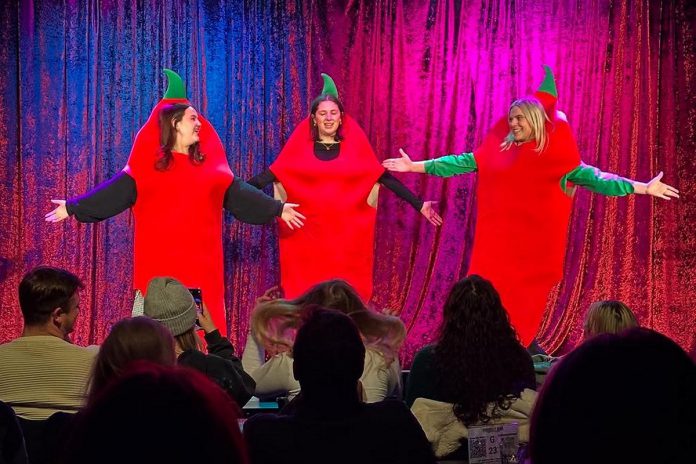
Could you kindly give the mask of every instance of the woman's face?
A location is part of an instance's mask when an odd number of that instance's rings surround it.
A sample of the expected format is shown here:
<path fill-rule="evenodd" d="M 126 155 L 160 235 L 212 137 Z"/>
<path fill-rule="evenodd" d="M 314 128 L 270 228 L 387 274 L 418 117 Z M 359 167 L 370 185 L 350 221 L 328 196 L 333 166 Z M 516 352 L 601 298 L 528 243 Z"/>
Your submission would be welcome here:
<path fill-rule="evenodd" d="M 336 134 L 341 123 L 341 113 L 337 104 L 331 101 L 322 101 L 318 106 L 316 112 L 312 115 L 313 119 L 317 126 L 318 132 L 320 137 L 333 138 Z"/>
<path fill-rule="evenodd" d="M 510 110 L 508 122 L 510 130 L 514 138 L 514 141 L 520 143 L 529 141 L 533 139 L 533 135 L 531 125 L 519 107 L 515 106 Z"/>
<path fill-rule="evenodd" d="M 188 107 L 185 111 L 181 121 L 174 123 L 176 132 L 177 144 L 186 147 L 188 147 L 199 141 L 199 133 L 201 125 L 197 112 L 193 107 Z"/>

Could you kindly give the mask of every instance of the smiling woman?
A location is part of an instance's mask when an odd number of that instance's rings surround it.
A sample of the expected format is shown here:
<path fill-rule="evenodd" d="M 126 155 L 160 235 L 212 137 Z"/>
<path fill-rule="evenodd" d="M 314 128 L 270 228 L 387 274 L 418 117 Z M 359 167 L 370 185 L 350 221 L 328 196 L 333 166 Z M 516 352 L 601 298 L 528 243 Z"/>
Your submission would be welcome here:
<path fill-rule="evenodd" d="M 52 200 L 59 206 L 45 215 L 47 222 L 58 222 L 73 214 L 80 222 L 99 222 L 132 207 L 135 220 L 133 285 L 136 292 L 133 315 L 142 314 L 143 297 L 151 279 L 161 276 L 174 277 L 189 288 L 201 288 L 215 325 L 226 335 L 224 297 L 222 243 L 222 208 L 226 209 L 243 222 L 257 224 L 272 222 L 275 217 L 280 217 L 289 228 L 302 227 L 304 216 L 294 210 L 297 205 L 278 201 L 249 186 L 231 172 L 222 143 L 213 126 L 189 104 L 181 78 L 173 71 L 164 70 L 170 80 L 167 91 L 135 138 L 129 159 L 125 168 L 115 176 L 86 194 L 69 200 Z"/>
<path fill-rule="evenodd" d="M 603 172 L 582 162 L 572 131 L 564 115 L 556 110 L 557 91 L 552 71 L 547 66 L 545 78 L 535 95 L 512 101 L 508 114 L 497 122 L 474 152 L 446 156 L 416 163 L 401 149 L 401 158 L 386 159 L 382 164 L 389 170 L 403 172 L 419 172 L 444 177 L 473 172 L 478 172 L 476 227 L 469 274 L 477 274 L 491 281 L 500 294 L 503 306 L 509 313 L 511 322 L 525 347 L 532 342 L 541 323 L 549 293 L 562 277 L 568 226 L 575 186 L 582 186 L 594 192 L 612 196 L 622 196 L 634 193 L 652 195 L 666 200 L 679 197 L 677 190 L 661 182 L 662 172 L 646 184 Z"/>
<path fill-rule="evenodd" d="M 199 164 L 203 161 L 204 156 L 199 147 L 201 123 L 197 111 L 191 106 L 178 103 L 165 106 L 160 110 L 159 125 L 161 133 L 161 158 L 156 162 L 157 169 L 164 171 L 169 167 L 172 157 L 172 152 L 189 155 L 190 161 L 194 164 Z"/>
<path fill-rule="evenodd" d="M 549 121 L 543 106 L 540 101 L 534 98 L 523 98 L 514 101 L 510 106 L 508 121 L 510 132 L 505 138 L 501 146 L 504 149 L 509 149 L 513 143 L 517 144 L 536 141 L 535 151 L 539 153 L 543 152 L 547 146 L 548 140 L 545 124 Z"/>
<path fill-rule="evenodd" d="M 376 184 L 384 185 L 410 204 L 434 225 L 441 225 L 441 219 L 432 206 L 432 202 L 419 199 L 381 166 L 365 134 L 356 121 L 346 114 L 333 79 L 322 73 L 324 83 L 323 92 L 311 102 L 309 116 L 300 123 L 288 140 L 278 157 L 266 171 L 248 181 L 259 189 L 275 181 L 278 192 L 287 196 L 288 201 L 300 204 L 308 219 L 304 229 L 292 231 L 280 223 L 279 238 L 281 284 L 288 298 L 298 297 L 315 284 L 335 278 L 345 279 L 355 288 L 364 301 L 368 301 L 372 294 L 374 228 L 376 217 Z"/>

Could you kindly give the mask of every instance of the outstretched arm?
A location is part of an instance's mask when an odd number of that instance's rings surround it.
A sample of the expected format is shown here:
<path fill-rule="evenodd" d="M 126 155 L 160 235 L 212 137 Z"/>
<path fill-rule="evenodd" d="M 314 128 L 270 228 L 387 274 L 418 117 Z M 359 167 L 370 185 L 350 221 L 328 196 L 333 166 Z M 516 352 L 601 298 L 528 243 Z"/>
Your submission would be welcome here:
<path fill-rule="evenodd" d="M 562 187 L 565 187 L 567 181 L 571 182 L 576 185 L 584 187 L 593 192 L 611 196 L 622 196 L 632 194 L 646 194 L 668 200 L 672 198 L 679 198 L 679 191 L 672 186 L 662 183 L 661 180 L 663 173 L 661 172 L 654 178 L 647 183 L 640 182 L 613 174 L 600 171 L 598 168 L 583 163 L 566 175 L 562 181 Z"/>
<path fill-rule="evenodd" d="M 442 224 L 442 219 L 433 206 L 437 202 L 429 201 L 424 201 L 419 198 L 407 187 L 398 179 L 388 172 L 386 170 L 378 180 L 379 183 L 390 190 L 402 199 L 406 201 L 415 209 L 425 216 L 433 225 L 438 226 Z"/>
<path fill-rule="evenodd" d="M 645 194 L 657 197 L 662 199 L 669 200 L 672 198 L 679 198 L 679 191 L 675 188 L 667 184 L 662 183 L 661 180 L 663 176 L 663 172 L 662 171 L 649 182 L 645 183 L 631 180 L 636 194 Z"/>
<path fill-rule="evenodd" d="M 72 214 L 79 222 L 98 222 L 114 216 L 131 207 L 135 203 L 137 195 L 135 180 L 123 170 L 115 176 L 99 185 L 85 194 L 68 200 L 51 200 L 57 207 L 45 215 L 45 221 L 50 222 L 60 222 Z"/>
<path fill-rule="evenodd" d="M 295 210 L 299 205 L 291 203 L 283 203 L 267 195 L 263 192 L 251 186 L 236 177 L 226 191 L 223 203 L 224 208 L 229 211 L 238 219 L 244 222 L 252 224 L 264 224 L 270 222 L 276 217 L 281 217 L 286 223 L 290 229 L 298 228 L 302 227 L 305 216 Z"/>
<path fill-rule="evenodd" d="M 392 158 L 384 160 L 382 164 L 388 171 L 403 172 L 410 172 L 425 173 L 425 161 L 415 162 L 412 161 L 407 153 L 400 147 L 399 152 L 402 156 L 399 158 Z"/>
<path fill-rule="evenodd" d="M 473 172 L 477 170 L 477 165 L 473 153 L 464 153 L 457 155 L 449 155 L 427 161 L 413 162 L 404 150 L 400 148 L 401 158 L 388 159 L 383 162 L 383 166 L 390 171 L 403 172 L 412 172 L 425 173 L 441 177 L 448 177 L 460 174 Z"/>

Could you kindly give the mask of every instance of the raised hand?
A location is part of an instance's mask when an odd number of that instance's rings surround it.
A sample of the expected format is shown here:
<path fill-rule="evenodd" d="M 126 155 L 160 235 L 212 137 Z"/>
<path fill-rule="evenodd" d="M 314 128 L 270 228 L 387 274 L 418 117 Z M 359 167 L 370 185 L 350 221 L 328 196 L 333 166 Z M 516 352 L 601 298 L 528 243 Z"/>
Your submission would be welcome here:
<path fill-rule="evenodd" d="M 202 312 L 198 313 L 198 323 L 205 333 L 210 333 L 218 329 L 217 328 L 214 323 L 211 317 L 207 307 L 204 302 L 202 305 Z"/>
<path fill-rule="evenodd" d="M 55 209 L 46 214 L 45 215 L 45 221 L 54 223 L 59 222 L 67 218 L 69 215 L 65 206 L 66 202 L 65 200 L 60 200 L 52 199 L 51 203 L 58 205 Z"/>
<path fill-rule="evenodd" d="M 301 228 L 304 224 L 303 220 L 307 218 L 293 208 L 299 207 L 299 204 L 285 203 L 283 206 L 283 211 L 281 216 L 282 220 L 286 223 L 288 227 L 292 230 L 296 228 Z"/>
<path fill-rule="evenodd" d="M 443 221 L 441 217 L 433 207 L 437 202 L 431 201 L 425 201 L 420 211 L 423 216 L 432 224 L 436 226 L 442 225 Z"/>
<path fill-rule="evenodd" d="M 266 290 L 262 295 L 256 298 L 255 303 L 255 307 L 263 303 L 277 299 L 282 298 L 283 294 L 283 290 L 279 285 L 275 285 Z"/>

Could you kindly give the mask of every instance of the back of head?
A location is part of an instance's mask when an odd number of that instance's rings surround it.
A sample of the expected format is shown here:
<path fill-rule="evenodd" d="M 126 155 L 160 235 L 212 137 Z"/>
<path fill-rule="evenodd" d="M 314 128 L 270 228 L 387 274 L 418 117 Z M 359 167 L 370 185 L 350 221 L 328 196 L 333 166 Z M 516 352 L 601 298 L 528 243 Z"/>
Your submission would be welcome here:
<path fill-rule="evenodd" d="M 620 334 L 603 334 L 590 339 L 564 357 L 547 378 L 537 401 L 532 419 L 530 434 L 530 455 L 535 464 L 558 463 L 617 463 L 690 462 L 694 455 L 696 404 L 693 400 L 693 394 L 696 390 L 696 365 L 678 345 L 663 335 L 648 329 L 634 328 Z"/>
<path fill-rule="evenodd" d="M 365 349 L 357 328 L 350 318 L 340 312 L 312 305 L 305 314 L 305 319 L 297 334 L 293 349 L 295 378 L 300 382 L 304 395 L 308 396 L 325 392 L 355 392 L 358 380 L 363 373 Z"/>
<path fill-rule="evenodd" d="M 455 404 L 455 415 L 467 425 L 491 419 L 486 411 L 489 403 L 496 403 L 499 408 L 508 408 L 512 398 L 518 395 L 525 388 L 533 388 L 535 384 L 533 364 L 525 348 L 521 346 L 498 294 L 491 282 L 477 275 L 471 275 L 454 284 L 445 304 L 440 334 L 434 349 L 439 388 L 446 400 Z"/>
<path fill-rule="evenodd" d="M 355 289 L 347 282 L 341 279 L 333 279 L 318 283 L 312 287 L 299 297 L 289 302 L 299 306 L 318 305 L 330 309 L 336 310 L 346 314 L 350 314 L 357 311 L 366 311 L 367 309 Z"/>
<path fill-rule="evenodd" d="M 335 310 L 348 314 L 359 311 L 368 311 L 355 290 L 345 280 L 335 279 L 318 283 L 297 298 L 290 300 L 279 299 L 263 303 L 254 312 L 251 323 L 253 330 L 266 349 L 274 351 L 281 347 L 287 350 L 292 348 L 294 333 L 301 323 L 305 308 L 316 305 Z"/>
<path fill-rule="evenodd" d="M 634 313 L 624 303 L 614 300 L 607 300 L 593 303 L 590 307 L 586 315 L 584 323 L 584 337 L 589 338 L 604 333 L 619 333 L 630 328 L 637 327 L 638 323 Z"/>
<path fill-rule="evenodd" d="M 70 300 L 78 290 L 82 289 L 83 285 L 79 278 L 68 271 L 59 268 L 40 266 L 32 270 L 24 276 L 19 286 L 19 301 L 25 324 L 31 326 L 42 325 L 48 322 L 53 311 L 57 308 L 61 308 L 67 312 Z"/>
<path fill-rule="evenodd" d="M 246 463 L 246 454 L 238 424 L 239 412 L 237 406 L 225 393 L 202 374 L 195 371 L 140 362 L 136 363 L 91 401 L 81 415 L 68 445 L 66 463 L 90 463 L 157 462 L 180 463 L 202 462 L 211 463 Z"/>
<path fill-rule="evenodd" d="M 349 316 L 357 326 L 366 346 L 371 347 L 381 352 L 389 363 L 398 357 L 398 351 L 406 335 L 406 331 L 402 321 L 397 317 L 389 316 L 368 310 L 355 289 L 347 281 L 340 279 L 332 279 L 317 284 L 311 288 L 304 294 L 291 303 L 304 307 L 311 305 L 318 305 L 322 307 L 339 311 Z"/>
<path fill-rule="evenodd" d="M 385 315 L 369 311 L 353 287 L 343 279 L 332 279 L 316 284 L 300 296 L 292 300 L 276 300 L 259 305 L 252 318 L 253 331 L 268 350 L 277 350 L 279 346 L 290 351 L 292 347 L 295 330 L 301 325 L 305 308 L 315 305 L 338 311 L 349 316 L 357 326 L 367 345 L 381 352 L 389 364 L 398 357 L 398 351 L 406 335 L 405 327 L 399 318 Z"/>
<path fill-rule="evenodd" d="M 114 325 L 101 347 L 95 362 L 90 383 L 90 397 L 100 393 L 108 382 L 121 375 L 132 361 L 145 360 L 158 364 L 172 366 L 176 364 L 176 358 L 174 350 L 174 340 L 168 329 L 158 322 L 149 317 L 139 317 L 123 319 Z"/>
<path fill-rule="evenodd" d="M 144 299 L 144 314 L 165 326 L 175 337 L 193 329 L 197 316 L 195 301 L 189 291 L 177 280 L 171 277 L 155 277 L 149 282 L 146 295 Z"/>

